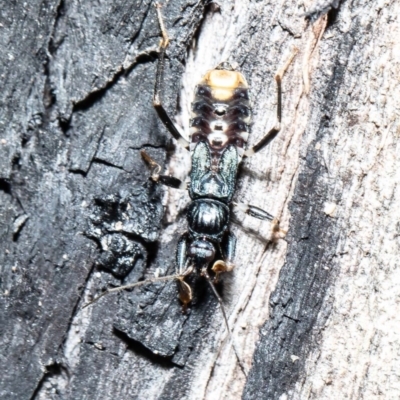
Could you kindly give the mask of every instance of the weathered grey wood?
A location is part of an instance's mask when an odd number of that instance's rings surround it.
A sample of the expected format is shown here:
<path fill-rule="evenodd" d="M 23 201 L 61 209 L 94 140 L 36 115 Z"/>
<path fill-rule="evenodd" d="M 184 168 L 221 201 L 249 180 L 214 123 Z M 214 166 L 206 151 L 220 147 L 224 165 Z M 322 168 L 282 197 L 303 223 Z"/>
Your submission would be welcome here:
<path fill-rule="evenodd" d="M 84 313 L 79 310 L 83 303 L 80 299 L 86 286 L 96 292 L 112 283 L 121 284 L 106 270 L 111 267 L 118 278 L 131 260 L 133 269 L 128 279 L 139 279 L 156 255 L 158 247 L 156 243 L 162 213 L 161 198 L 162 189 L 148 184 L 148 171 L 138 155 L 143 146 L 162 163 L 165 158 L 166 135 L 159 127 L 151 102 L 159 35 L 152 2 L 62 2 L 6 4 L 2 9 L 2 130 L 2 252 L 2 273 L 1 398 L 109 398 L 119 384 L 116 380 L 108 393 L 97 383 L 99 371 L 104 373 L 103 383 L 109 386 L 109 374 L 117 354 L 125 353 L 127 342 L 113 333 L 113 318 L 119 308 L 114 296 L 108 308 L 105 303 Z M 171 32 L 175 39 L 171 47 L 170 77 L 166 101 L 170 110 L 175 111 L 179 79 L 187 46 L 202 18 L 204 5 L 175 2 L 164 9 L 169 22 L 180 20 Z M 132 367 L 121 369 L 120 382 L 131 379 Z M 132 391 L 140 396 L 140 391 L 134 384 Z M 96 262 L 105 272 L 97 271 Z M 151 369 L 153 364 L 150 358 L 147 362 Z M 106 361 L 98 357 L 106 355 Z"/>
<path fill-rule="evenodd" d="M 222 293 L 236 345 L 250 373 L 246 380 L 229 345 L 218 304 L 202 280 L 197 283 L 195 300 L 189 315 L 182 315 L 174 283 L 160 283 L 105 297 L 92 306 L 81 310 L 83 303 L 106 288 L 172 271 L 176 243 L 186 226 L 184 208 L 189 198 L 185 192 L 153 186 L 139 152 L 143 147 L 172 174 L 183 180 L 190 167 L 190 158 L 184 149 L 174 148 L 151 105 L 159 35 L 154 8 L 150 1 L 61 2 L 5 2 L 0 13 L 1 79 L 0 138 L 0 263 L 1 271 L 0 398 L 8 399 L 266 399 L 399 398 L 400 384 L 395 368 L 399 359 L 398 265 L 399 253 L 399 113 L 399 5 L 394 1 L 371 2 L 341 1 L 338 9 L 310 24 L 302 16 L 314 3 L 222 0 L 206 7 L 206 2 L 171 1 L 162 10 L 172 39 L 168 54 L 165 104 L 187 130 L 191 92 L 203 73 L 225 59 L 236 63 L 250 82 L 254 114 L 250 144 L 256 143 L 275 122 L 276 102 L 274 75 L 295 46 L 300 50 L 284 77 L 283 129 L 269 147 L 243 164 L 236 199 L 262 207 L 280 218 L 286 238 L 274 238 L 270 225 L 235 212 L 233 229 L 238 238 L 237 268 L 223 279 Z"/>

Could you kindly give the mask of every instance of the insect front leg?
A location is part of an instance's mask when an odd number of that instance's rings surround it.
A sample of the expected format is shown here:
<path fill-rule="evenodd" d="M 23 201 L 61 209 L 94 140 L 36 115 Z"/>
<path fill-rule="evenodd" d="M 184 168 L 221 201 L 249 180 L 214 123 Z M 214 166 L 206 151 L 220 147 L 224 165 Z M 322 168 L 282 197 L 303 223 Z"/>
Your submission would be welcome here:
<path fill-rule="evenodd" d="M 277 72 L 275 75 L 275 78 L 277 86 L 277 122 L 275 126 L 255 145 L 249 149 L 244 152 L 244 157 L 250 157 L 258 152 L 268 145 L 277 135 L 281 129 L 282 109 L 282 88 L 281 84 L 283 76 L 297 53 L 299 49 L 295 48 L 286 62 Z"/>
<path fill-rule="evenodd" d="M 236 250 L 236 241 L 237 241 L 236 237 L 232 232 L 228 232 L 221 243 L 220 248 L 223 258 L 223 260 L 217 260 L 213 265 L 212 270 L 215 274 L 214 282 L 218 282 L 219 275 L 224 272 L 231 272 L 234 268 L 234 261 Z"/>
<path fill-rule="evenodd" d="M 189 264 L 190 261 L 187 256 L 188 240 L 187 234 L 183 234 L 177 245 L 176 258 L 176 272 L 179 277 L 177 281 L 179 290 L 179 298 L 182 303 L 182 312 L 185 313 L 193 297 L 191 287 L 184 279 L 193 272 L 194 266 Z"/>
<path fill-rule="evenodd" d="M 157 2 L 156 5 L 157 15 L 162 37 L 160 45 L 159 58 L 157 68 L 153 100 L 153 105 L 160 119 L 171 134 L 181 146 L 187 149 L 189 148 L 189 143 L 182 135 L 177 127 L 169 116 L 162 103 L 162 86 L 164 78 L 165 53 L 169 43 L 169 39 L 168 34 L 165 28 L 161 11 L 161 7 Z"/>

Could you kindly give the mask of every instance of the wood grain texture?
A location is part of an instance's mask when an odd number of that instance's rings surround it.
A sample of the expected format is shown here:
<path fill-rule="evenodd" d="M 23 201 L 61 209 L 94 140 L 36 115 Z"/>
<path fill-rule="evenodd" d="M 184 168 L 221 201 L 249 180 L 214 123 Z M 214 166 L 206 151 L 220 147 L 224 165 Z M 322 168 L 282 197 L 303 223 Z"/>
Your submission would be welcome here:
<path fill-rule="evenodd" d="M 319 399 L 394 399 L 400 396 L 399 361 L 399 224 L 400 180 L 399 117 L 400 35 L 399 5 L 392 0 L 374 2 L 344 1 L 337 9 L 309 24 L 302 15 L 314 2 L 231 1 L 207 2 L 172 1 L 162 8 L 171 38 L 166 69 L 165 104 L 188 133 L 189 107 L 194 87 L 205 72 L 224 60 L 235 63 L 248 79 L 254 111 L 250 145 L 255 143 L 276 123 L 276 92 L 274 75 L 296 46 L 299 52 L 283 78 L 283 129 L 269 147 L 243 163 L 235 200 L 260 207 L 280 218 L 286 237 L 273 241 L 271 225 L 236 212 L 232 228 L 238 238 L 236 269 L 225 277 L 221 289 L 235 343 L 250 373 L 244 377 L 227 337 L 219 307 L 204 282 L 199 281 L 190 314 L 182 315 L 174 283 L 161 283 L 106 297 L 83 311 L 80 306 L 107 287 L 171 272 L 177 238 L 186 230 L 185 207 L 190 199 L 186 192 L 153 186 L 148 180 L 148 171 L 138 153 L 144 148 L 163 165 L 166 172 L 184 180 L 191 166 L 187 151 L 174 146 L 151 106 L 159 36 L 152 1 L 110 1 L 91 2 L 34 0 L 28 3 L 7 2 L 0 12 L 1 79 L 0 110 L 0 264 L 1 272 L 0 397 L 6 399 Z"/>

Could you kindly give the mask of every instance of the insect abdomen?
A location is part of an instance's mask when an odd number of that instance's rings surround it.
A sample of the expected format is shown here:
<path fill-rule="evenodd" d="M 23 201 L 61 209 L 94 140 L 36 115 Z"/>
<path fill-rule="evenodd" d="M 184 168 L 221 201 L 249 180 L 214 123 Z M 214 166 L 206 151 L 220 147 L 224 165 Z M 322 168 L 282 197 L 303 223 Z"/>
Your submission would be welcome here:
<path fill-rule="evenodd" d="M 219 157 L 227 146 L 231 144 L 237 148 L 239 157 L 243 154 L 249 133 L 249 125 L 251 118 L 251 111 L 248 93 L 248 85 L 245 79 L 241 73 L 228 69 L 215 69 L 208 72 L 200 83 L 196 87 L 195 98 L 192 104 L 191 137 L 191 150 L 193 150 L 197 143 L 201 141 L 208 143 L 213 158 Z"/>

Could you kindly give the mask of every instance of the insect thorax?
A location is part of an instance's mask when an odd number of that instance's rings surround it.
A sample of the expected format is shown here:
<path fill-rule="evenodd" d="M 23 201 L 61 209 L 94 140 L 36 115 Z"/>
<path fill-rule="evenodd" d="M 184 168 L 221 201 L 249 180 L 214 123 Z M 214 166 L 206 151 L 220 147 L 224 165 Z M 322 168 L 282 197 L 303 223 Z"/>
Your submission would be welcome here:
<path fill-rule="evenodd" d="M 220 241 L 228 226 L 230 214 L 229 207 L 225 204 L 217 200 L 211 199 L 196 199 L 189 206 L 187 216 L 190 234 L 195 239 L 203 238 L 204 239 L 208 239 L 214 241 Z"/>

